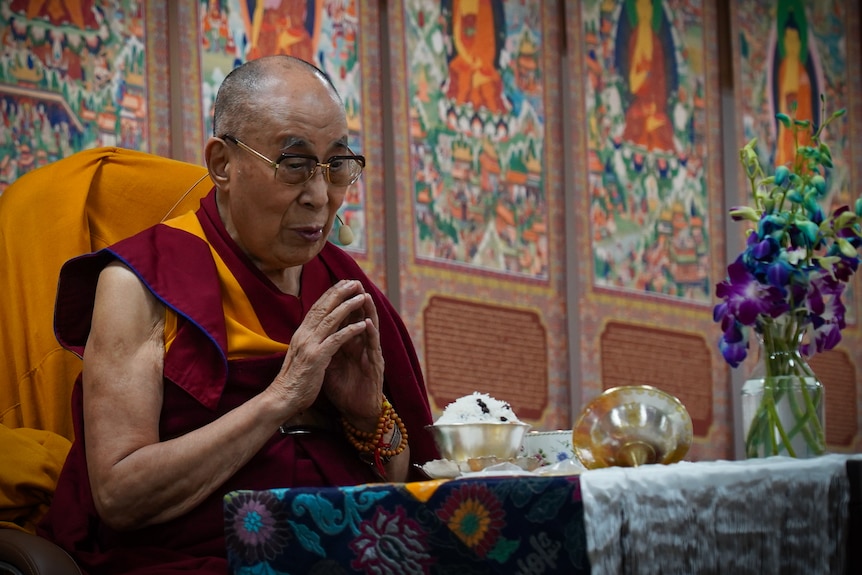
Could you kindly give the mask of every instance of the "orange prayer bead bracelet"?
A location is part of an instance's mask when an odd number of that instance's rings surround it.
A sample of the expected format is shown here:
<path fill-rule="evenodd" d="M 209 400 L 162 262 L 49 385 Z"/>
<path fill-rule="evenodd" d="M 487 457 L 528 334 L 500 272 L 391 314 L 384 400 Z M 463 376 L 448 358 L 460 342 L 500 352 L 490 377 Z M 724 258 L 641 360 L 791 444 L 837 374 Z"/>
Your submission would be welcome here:
<path fill-rule="evenodd" d="M 348 441 L 357 451 L 362 459 L 375 466 L 378 473 L 385 478 L 384 465 L 388 463 L 391 458 L 401 453 L 406 449 L 408 436 L 406 427 L 387 398 L 383 396 L 381 412 L 374 432 L 361 431 L 351 424 L 343 417 L 341 419 L 343 428 Z M 388 442 L 384 441 L 385 434 L 393 429 L 392 437 Z"/>

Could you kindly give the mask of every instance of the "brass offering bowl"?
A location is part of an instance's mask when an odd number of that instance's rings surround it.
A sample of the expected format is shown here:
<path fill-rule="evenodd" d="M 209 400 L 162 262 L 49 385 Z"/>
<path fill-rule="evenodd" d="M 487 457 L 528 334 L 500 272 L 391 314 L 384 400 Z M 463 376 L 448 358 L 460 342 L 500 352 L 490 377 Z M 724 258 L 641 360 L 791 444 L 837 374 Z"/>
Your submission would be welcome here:
<path fill-rule="evenodd" d="M 573 447 L 576 456 L 586 468 L 593 469 L 614 466 L 630 467 L 656 463 L 669 464 L 681 461 L 690 448 L 693 433 L 690 415 L 680 401 L 675 397 L 654 387 L 642 385 L 638 386 L 624 386 L 608 389 L 589 403 L 582 412 L 572 432 Z"/>

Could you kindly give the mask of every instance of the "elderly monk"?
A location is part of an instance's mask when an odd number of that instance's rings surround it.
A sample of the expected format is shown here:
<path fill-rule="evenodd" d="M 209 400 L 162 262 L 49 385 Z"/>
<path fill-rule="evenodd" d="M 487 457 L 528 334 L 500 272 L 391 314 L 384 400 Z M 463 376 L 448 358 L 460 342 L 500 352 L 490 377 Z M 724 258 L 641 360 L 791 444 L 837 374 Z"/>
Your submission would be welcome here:
<path fill-rule="evenodd" d="M 326 241 L 348 187 L 360 176 L 365 161 L 348 147 L 348 130 L 342 101 L 324 74 L 312 65 L 287 55 L 249 61 L 228 74 L 219 90 L 214 109 L 214 135 L 206 144 L 205 159 L 214 187 L 196 212 L 170 219 L 102 251 L 69 261 L 61 271 L 55 325 L 59 340 L 84 358 L 73 399 L 76 439 L 59 481 L 55 498 L 40 533 L 63 546 L 88 573 L 226 573 L 221 499 L 229 490 L 300 486 L 325 486 L 408 480 L 413 466 L 439 456 L 424 426 L 431 423 L 431 412 L 415 351 L 397 312 L 348 255 Z"/>

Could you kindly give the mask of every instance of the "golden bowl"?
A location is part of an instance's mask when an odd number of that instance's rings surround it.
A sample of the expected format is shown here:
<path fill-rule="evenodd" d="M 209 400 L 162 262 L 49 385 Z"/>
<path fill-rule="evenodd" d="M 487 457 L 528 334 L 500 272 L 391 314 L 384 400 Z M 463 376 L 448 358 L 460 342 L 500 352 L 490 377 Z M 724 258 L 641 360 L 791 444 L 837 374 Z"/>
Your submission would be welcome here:
<path fill-rule="evenodd" d="M 624 386 L 608 389 L 589 403 L 580 414 L 572 433 L 573 448 L 576 456 L 586 468 L 593 469 L 614 466 L 630 467 L 654 463 L 669 464 L 681 461 L 690 448 L 693 434 L 691 418 L 684 406 L 676 397 L 651 386 Z"/>
<path fill-rule="evenodd" d="M 496 458 L 502 460 L 512 459 L 517 456 L 525 434 L 532 427 L 528 424 L 519 422 L 457 422 L 459 423 L 437 424 L 425 426 L 431 432 L 442 457 L 448 460 L 460 462 L 481 458 Z"/>

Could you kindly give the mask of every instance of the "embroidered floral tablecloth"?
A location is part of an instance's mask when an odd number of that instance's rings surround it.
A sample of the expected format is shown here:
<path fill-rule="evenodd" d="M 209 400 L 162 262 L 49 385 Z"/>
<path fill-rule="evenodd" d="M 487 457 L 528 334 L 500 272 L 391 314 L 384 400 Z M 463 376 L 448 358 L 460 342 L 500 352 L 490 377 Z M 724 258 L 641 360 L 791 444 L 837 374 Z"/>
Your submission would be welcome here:
<path fill-rule="evenodd" d="M 470 477 L 399 484 L 381 484 L 336 488 L 302 488 L 231 492 L 225 496 L 225 528 L 229 563 L 232 574 L 310 574 L 314 573 L 435 574 L 499 574 L 589 573 L 579 477 L 523 477 Z"/>

